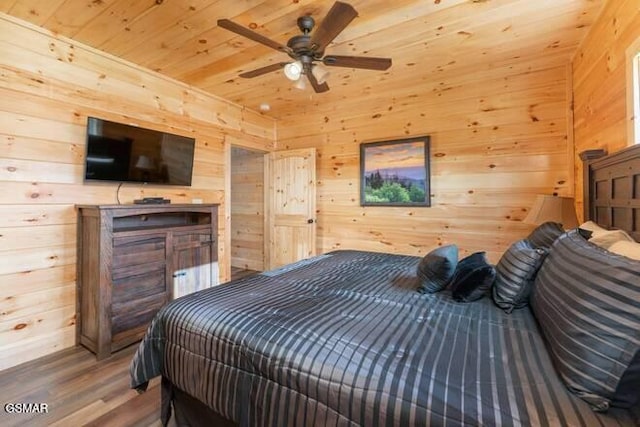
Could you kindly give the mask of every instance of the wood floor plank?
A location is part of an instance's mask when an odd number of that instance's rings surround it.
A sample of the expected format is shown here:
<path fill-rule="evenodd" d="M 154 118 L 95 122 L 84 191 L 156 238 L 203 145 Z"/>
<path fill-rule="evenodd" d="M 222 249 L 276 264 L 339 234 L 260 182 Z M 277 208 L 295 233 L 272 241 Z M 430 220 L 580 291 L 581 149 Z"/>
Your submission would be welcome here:
<path fill-rule="evenodd" d="M 1 371 L 0 376 L 0 427 L 37 427 L 42 426 L 65 427 L 69 426 L 160 427 L 160 377 L 150 381 L 147 391 L 140 394 L 129 388 L 129 364 L 138 346 L 134 344 L 98 362 L 95 355 L 83 347 L 77 346 Z M 49 413 L 8 413 L 2 410 L 7 403 L 47 403 Z M 235 269 L 232 275 L 233 279 L 257 273 L 251 270 Z M 174 426 L 173 419 L 168 425 Z"/>
<path fill-rule="evenodd" d="M 145 392 L 132 397 L 95 420 L 83 425 L 89 427 L 117 427 L 139 425 L 147 425 L 159 419 L 160 386 L 150 388 Z"/>
<path fill-rule="evenodd" d="M 0 386 L 2 405 L 9 403 L 47 403 L 49 412 L 45 414 L 10 414 L 0 410 L 0 423 L 3 427 L 44 426 L 64 427 L 69 426 L 141 426 L 160 425 L 160 378 L 151 381 L 147 392 L 140 394 L 129 388 L 129 364 L 138 345 L 133 345 L 114 354 L 110 357 L 98 362 L 94 354 L 79 346 L 0 372 Z"/>
<path fill-rule="evenodd" d="M 232 280 L 233 280 L 253 275 L 259 273 L 259 271 L 251 270 L 232 266 L 231 269 L 231 274 Z"/>

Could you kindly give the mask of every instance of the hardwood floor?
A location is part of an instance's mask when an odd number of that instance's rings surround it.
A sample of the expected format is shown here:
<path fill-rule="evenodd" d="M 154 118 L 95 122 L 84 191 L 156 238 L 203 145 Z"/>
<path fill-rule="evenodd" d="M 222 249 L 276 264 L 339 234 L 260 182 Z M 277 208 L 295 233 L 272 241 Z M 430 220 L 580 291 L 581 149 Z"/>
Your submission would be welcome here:
<path fill-rule="evenodd" d="M 101 361 L 97 361 L 94 354 L 80 346 L 65 350 L 0 372 L 0 392 L 3 409 L 0 413 L 0 423 L 3 427 L 16 426 L 112 426 L 116 427 L 131 426 L 160 426 L 160 378 L 152 380 L 146 393 L 139 394 L 129 388 L 128 366 L 138 344 L 134 344 Z M 6 403 L 47 403 L 49 413 L 6 413 Z"/>
<path fill-rule="evenodd" d="M 129 364 L 138 346 L 136 343 L 100 361 L 96 360 L 95 355 L 83 347 L 77 346 L 0 372 L 0 426 L 5 427 L 21 426 L 36 427 L 42 426 L 63 427 L 92 426 L 127 427 L 131 426 L 150 427 L 160 426 L 160 378 L 152 379 L 146 392 L 140 394 L 129 388 Z M 8 413 L 5 408 L 7 404 L 43 403 L 48 405 L 48 413 Z M 258 272 L 251 270 L 233 269 L 232 279 L 244 277 Z"/>
<path fill-rule="evenodd" d="M 231 276 L 232 280 L 233 280 L 253 275 L 259 273 L 259 271 L 251 270 L 235 267 L 231 266 Z"/>

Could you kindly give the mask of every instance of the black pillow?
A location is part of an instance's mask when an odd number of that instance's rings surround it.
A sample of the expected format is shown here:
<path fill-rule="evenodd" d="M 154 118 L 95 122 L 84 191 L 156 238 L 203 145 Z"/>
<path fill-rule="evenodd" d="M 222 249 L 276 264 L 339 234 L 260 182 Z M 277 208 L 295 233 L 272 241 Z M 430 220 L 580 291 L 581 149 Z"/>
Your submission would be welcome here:
<path fill-rule="evenodd" d="M 593 231 L 580 228 L 577 229 L 577 230 L 580 235 L 585 239 L 588 240 L 592 237 L 593 233 Z"/>
<path fill-rule="evenodd" d="M 566 232 L 565 231 L 560 223 L 552 222 L 545 222 L 532 231 L 527 238 L 535 248 L 539 247 L 550 248 L 557 238 Z"/>
<path fill-rule="evenodd" d="M 458 263 L 458 247 L 455 245 L 447 245 L 435 249 L 424 256 L 417 268 L 417 274 L 421 281 L 418 290 L 421 293 L 432 293 L 437 292 L 445 288 L 452 278 Z"/>
<path fill-rule="evenodd" d="M 509 249 L 502 256 L 496 267 L 496 279 L 492 290 L 494 302 L 507 313 L 511 313 L 515 309 L 525 307 L 528 303 L 529 296 L 538 270 L 542 264 L 548 252 L 546 248 L 534 248 L 532 244 L 527 240 L 520 240 L 511 245 Z"/>
<path fill-rule="evenodd" d="M 459 261 L 456 270 L 449 286 L 451 290 L 453 299 L 460 302 L 470 302 L 480 299 L 486 295 L 495 279 L 495 268 L 487 262 L 486 256 L 486 252 L 476 252 Z"/>

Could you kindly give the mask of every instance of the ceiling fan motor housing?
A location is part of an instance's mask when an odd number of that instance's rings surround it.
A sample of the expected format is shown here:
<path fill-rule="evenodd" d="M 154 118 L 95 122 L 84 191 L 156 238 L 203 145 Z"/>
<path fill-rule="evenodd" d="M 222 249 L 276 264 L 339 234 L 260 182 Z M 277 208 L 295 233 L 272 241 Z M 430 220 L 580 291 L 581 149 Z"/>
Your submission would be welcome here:
<path fill-rule="evenodd" d="M 302 60 L 303 57 L 309 57 L 315 60 L 320 60 L 324 54 L 324 51 L 320 51 L 312 49 L 311 36 L 305 33 L 304 35 L 298 35 L 293 37 L 288 40 L 287 45 L 292 51 L 288 55 L 294 59 L 298 59 Z M 312 18 L 308 16 L 299 18 L 299 19 L 308 18 L 312 20 Z"/>

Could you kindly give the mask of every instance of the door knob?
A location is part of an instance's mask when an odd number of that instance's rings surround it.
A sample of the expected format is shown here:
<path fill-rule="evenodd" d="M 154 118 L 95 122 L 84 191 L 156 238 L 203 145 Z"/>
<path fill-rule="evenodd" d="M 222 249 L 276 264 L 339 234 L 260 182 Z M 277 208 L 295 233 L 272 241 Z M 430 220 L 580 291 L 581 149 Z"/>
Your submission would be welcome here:
<path fill-rule="evenodd" d="M 307 223 L 311 224 L 314 223 L 314 219 L 309 219 L 308 218 Z"/>

